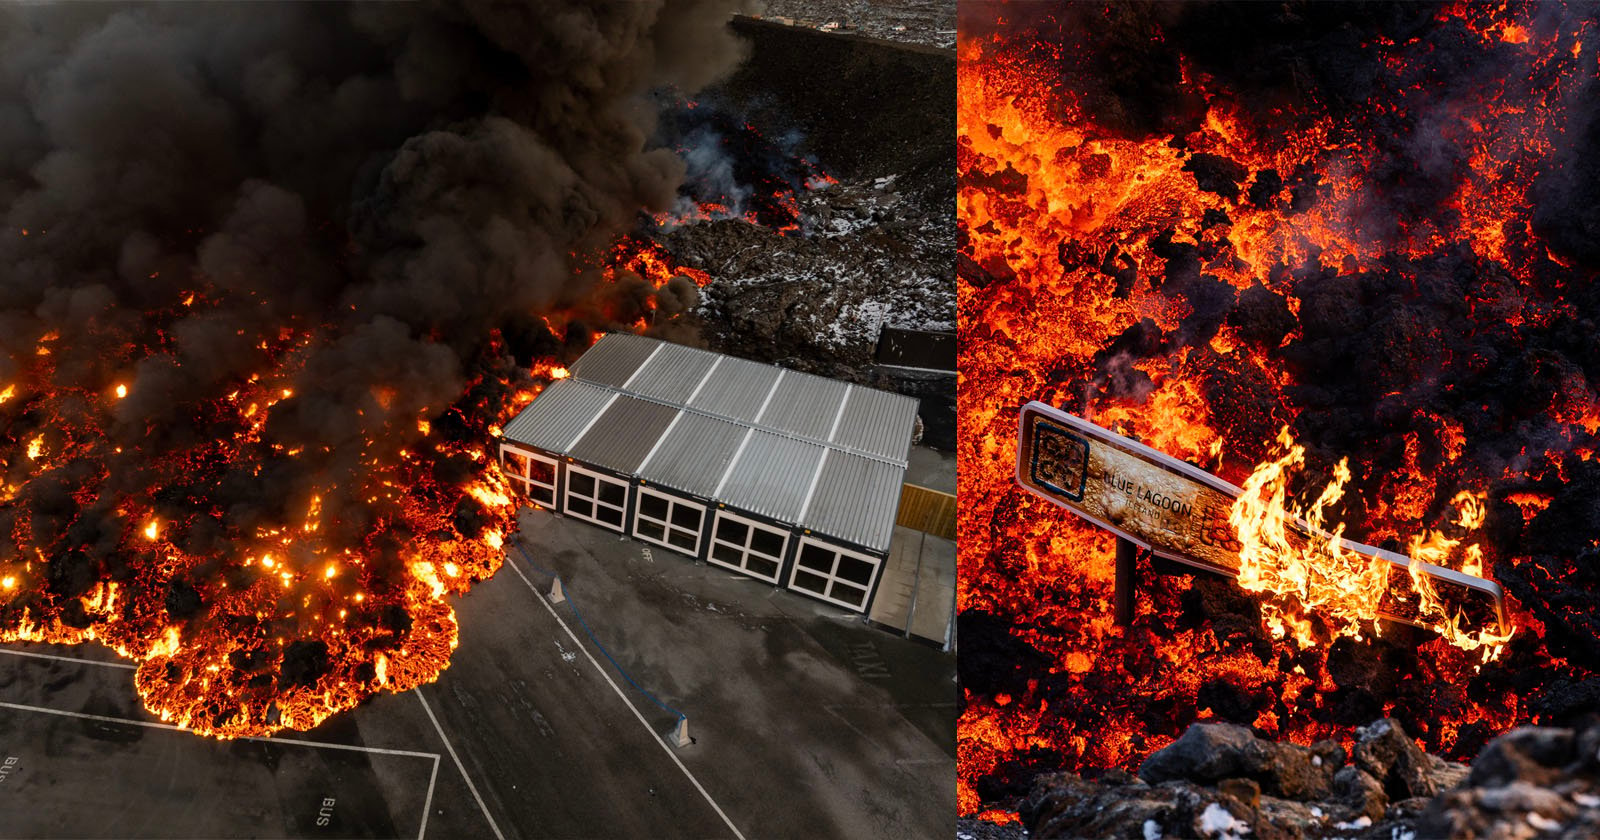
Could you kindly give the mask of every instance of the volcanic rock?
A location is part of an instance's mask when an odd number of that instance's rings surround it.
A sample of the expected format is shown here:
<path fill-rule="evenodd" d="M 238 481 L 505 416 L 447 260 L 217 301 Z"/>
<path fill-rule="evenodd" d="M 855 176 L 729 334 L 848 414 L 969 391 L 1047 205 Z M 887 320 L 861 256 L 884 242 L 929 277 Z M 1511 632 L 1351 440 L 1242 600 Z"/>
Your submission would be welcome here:
<path fill-rule="evenodd" d="M 1423 752 L 1394 720 L 1382 719 L 1358 731 L 1358 742 L 1352 757 L 1355 765 L 1383 784 L 1385 793 L 1393 800 L 1432 796 L 1459 783 L 1467 775 L 1466 767 Z"/>
<path fill-rule="evenodd" d="M 1139 777 L 1152 784 L 1173 780 L 1213 783 L 1232 778 L 1250 779 L 1258 783 L 1261 790 L 1276 796 L 1298 799 L 1324 798 L 1330 795 L 1334 772 L 1343 760 L 1336 745 L 1322 743 L 1318 750 L 1260 739 L 1247 727 L 1225 723 L 1194 724 L 1174 743 L 1150 756 L 1140 767 Z"/>
<path fill-rule="evenodd" d="M 1583 730 L 1542 727 L 1519 728 L 1490 742 L 1470 769 L 1423 752 L 1394 720 L 1382 719 L 1362 728 L 1349 766 L 1335 744 L 1327 743 L 1311 749 L 1273 743 L 1243 726 L 1210 723 L 1193 725 L 1176 742 L 1146 759 L 1138 780 L 1115 771 L 1094 782 L 1065 772 L 1040 777 L 1019 811 L 1031 838 L 1299 838 L 1504 840 L 1539 837 L 1600 838 L 1600 723 Z M 1315 768 L 1327 767 L 1332 782 L 1321 786 L 1285 784 L 1285 770 L 1307 755 Z"/>

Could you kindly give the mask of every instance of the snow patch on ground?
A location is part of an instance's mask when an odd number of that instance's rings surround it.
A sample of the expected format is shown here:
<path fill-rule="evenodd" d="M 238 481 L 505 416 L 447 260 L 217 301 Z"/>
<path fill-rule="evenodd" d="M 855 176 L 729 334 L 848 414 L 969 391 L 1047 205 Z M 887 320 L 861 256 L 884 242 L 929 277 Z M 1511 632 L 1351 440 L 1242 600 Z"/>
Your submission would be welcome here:
<path fill-rule="evenodd" d="M 1221 840 L 1240 840 L 1251 831 L 1248 824 L 1238 819 L 1224 807 L 1218 803 L 1213 802 L 1202 812 L 1198 828 L 1203 835 Z"/>

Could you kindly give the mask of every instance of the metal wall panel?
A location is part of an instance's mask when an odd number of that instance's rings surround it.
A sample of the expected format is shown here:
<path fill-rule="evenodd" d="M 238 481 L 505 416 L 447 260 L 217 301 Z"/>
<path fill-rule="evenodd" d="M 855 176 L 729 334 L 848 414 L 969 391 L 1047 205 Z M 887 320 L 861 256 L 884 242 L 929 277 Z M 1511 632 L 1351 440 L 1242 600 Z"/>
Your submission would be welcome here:
<path fill-rule="evenodd" d="M 722 477 L 732 462 L 749 427 L 686 411 L 663 439 L 648 462 L 641 467 L 642 477 L 652 484 L 659 484 L 705 498 L 712 498 Z"/>
<path fill-rule="evenodd" d="M 645 457 L 653 448 L 679 411 L 675 408 L 620 394 L 588 431 L 570 449 L 570 455 L 578 460 L 608 468 L 632 476 Z"/>
<path fill-rule="evenodd" d="M 821 441 L 827 441 L 843 400 L 850 389 L 845 382 L 802 374 L 788 374 L 780 383 L 760 421 L 761 425 L 789 432 Z"/>
<path fill-rule="evenodd" d="M 812 477 L 825 450 L 822 446 L 759 430 L 753 431 L 722 486 L 718 499 L 733 507 L 750 511 L 787 523 L 796 522 L 803 508 Z"/>
<path fill-rule="evenodd" d="M 552 382 L 535 399 L 532 403 L 509 422 L 503 431 L 503 438 L 555 453 L 567 454 L 574 441 L 615 395 L 614 391 L 588 383 L 569 379 Z"/>
<path fill-rule="evenodd" d="M 896 394 L 857 386 L 852 388 L 837 430 L 832 440 L 836 444 L 903 463 L 907 460 L 918 406 L 918 400 Z"/>
<path fill-rule="evenodd" d="M 799 524 L 818 533 L 860 545 L 874 551 L 886 552 L 893 532 L 905 467 L 835 450 L 829 453 L 808 509 Z"/>
<path fill-rule="evenodd" d="M 611 333 L 604 336 L 572 366 L 572 377 L 619 388 L 627 382 L 663 343 L 652 339 L 625 333 Z"/>

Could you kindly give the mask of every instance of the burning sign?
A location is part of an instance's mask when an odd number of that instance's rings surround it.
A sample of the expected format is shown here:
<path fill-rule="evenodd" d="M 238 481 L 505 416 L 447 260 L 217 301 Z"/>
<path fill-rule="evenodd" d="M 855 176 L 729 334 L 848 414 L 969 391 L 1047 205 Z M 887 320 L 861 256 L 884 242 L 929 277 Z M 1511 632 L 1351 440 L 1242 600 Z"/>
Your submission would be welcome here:
<path fill-rule="evenodd" d="M 1329 532 L 1322 527 L 1320 508 L 1338 497 L 1335 483 L 1305 517 L 1284 510 L 1280 487 L 1271 506 L 1260 505 L 1257 492 L 1282 473 L 1280 461 L 1267 465 L 1278 472 L 1259 471 L 1243 490 L 1216 476 L 1036 400 L 1022 408 L 1016 480 L 1024 488 L 1162 557 L 1210 572 L 1236 577 L 1247 590 L 1293 595 L 1301 606 L 1316 611 L 1331 606 L 1345 619 L 1351 635 L 1363 624 L 1377 630 L 1377 617 L 1435 630 L 1465 649 L 1482 649 L 1487 660 L 1509 636 L 1501 588 L 1493 581 L 1341 538 L 1342 527 Z M 1309 631 L 1291 618 L 1277 622 L 1279 635 L 1293 628 L 1304 637 Z"/>

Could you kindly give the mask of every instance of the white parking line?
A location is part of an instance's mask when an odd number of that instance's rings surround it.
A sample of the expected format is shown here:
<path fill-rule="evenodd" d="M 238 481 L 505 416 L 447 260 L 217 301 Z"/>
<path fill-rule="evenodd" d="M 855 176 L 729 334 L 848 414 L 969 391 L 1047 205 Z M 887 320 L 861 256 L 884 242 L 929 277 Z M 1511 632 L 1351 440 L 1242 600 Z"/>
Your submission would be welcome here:
<path fill-rule="evenodd" d="M 499 840 L 505 840 L 504 836 L 492 817 L 476 787 L 433 712 L 418 687 L 414 692 L 421 702 L 425 711 L 452 758 L 495 836 Z"/>
<path fill-rule="evenodd" d="M 421 822 L 419 826 L 418 840 L 424 840 L 432 799 L 434 794 L 439 764 L 439 756 L 435 753 L 433 766 L 425 799 L 425 805 Z"/>
<path fill-rule="evenodd" d="M 94 660 L 40 653 L 0 648 L 0 653 L 14 656 L 61 661 L 129 670 L 136 670 L 137 665 L 129 663 Z"/>
<path fill-rule="evenodd" d="M 326 749 L 342 750 L 376 754 L 432 759 L 432 767 L 417 839 L 423 840 L 435 786 L 440 755 L 436 753 L 313 742 L 304 740 L 278 737 L 262 737 L 246 736 L 238 740 Z M 174 725 L 158 722 L 99 715 L 0 701 L 0 708 L 31 712 L 117 724 L 124 724 L 156 729 L 186 733 L 192 736 L 194 732 Z M 63 657 L 49 657 L 69 661 L 76 661 L 88 664 L 109 664 Z"/>
<path fill-rule="evenodd" d="M 0 708 L 5 708 L 119 724 L 125 724 L 194 734 L 192 730 L 166 723 L 92 714 L 0 701 Z M 318 742 L 279 737 L 244 736 L 235 740 L 252 741 L 274 744 L 286 744 L 309 747 L 421 758 L 439 758 L 436 753 Z"/>
<path fill-rule="evenodd" d="M 523 572 L 508 552 L 505 560 L 528 587 L 538 601 L 546 609 L 584 654 L 594 667 L 624 702 L 654 740 L 681 771 L 739 840 L 747 840 L 744 836 L 691 772 L 687 768 L 659 734 L 655 732 L 631 700 L 621 689 L 575 634 Z"/>

